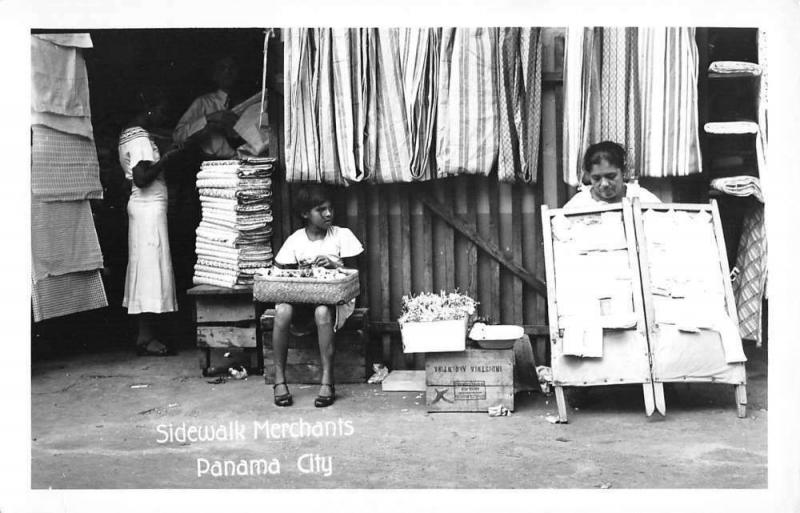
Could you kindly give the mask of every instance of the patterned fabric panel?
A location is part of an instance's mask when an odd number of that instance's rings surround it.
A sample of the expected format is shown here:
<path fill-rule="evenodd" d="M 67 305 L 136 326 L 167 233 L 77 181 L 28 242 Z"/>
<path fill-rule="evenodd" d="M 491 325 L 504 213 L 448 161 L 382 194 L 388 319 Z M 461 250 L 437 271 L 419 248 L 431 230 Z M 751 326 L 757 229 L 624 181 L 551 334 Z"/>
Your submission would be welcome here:
<path fill-rule="evenodd" d="M 85 272 L 71 273 L 58 276 L 49 276 L 32 284 L 32 301 L 34 321 L 37 322 L 51 318 L 104 307 L 108 306 L 106 295 L 99 270 Z"/>
<path fill-rule="evenodd" d="M 42 201 L 68 201 L 90 199 L 102 199 L 103 191 L 99 175 L 99 166 L 96 149 L 93 141 L 82 137 L 57 131 L 41 125 L 33 125 L 32 130 L 32 153 L 31 184 L 32 196 Z"/>

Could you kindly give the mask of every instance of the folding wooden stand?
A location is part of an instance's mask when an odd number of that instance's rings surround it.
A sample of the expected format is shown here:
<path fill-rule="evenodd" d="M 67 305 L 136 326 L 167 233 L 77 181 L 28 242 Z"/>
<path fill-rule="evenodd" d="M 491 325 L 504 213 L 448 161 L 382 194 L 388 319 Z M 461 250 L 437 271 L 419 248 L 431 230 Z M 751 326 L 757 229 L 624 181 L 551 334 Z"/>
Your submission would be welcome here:
<path fill-rule="evenodd" d="M 663 416 L 666 412 L 663 389 L 664 382 L 694 382 L 725 383 L 734 385 L 735 402 L 738 416 L 742 418 L 746 417 L 746 375 L 744 362 L 727 363 L 723 345 L 719 335 L 715 330 L 702 329 L 695 333 L 674 331 L 670 337 L 658 321 L 660 313 L 655 304 L 650 265 L 641 265 L 641 275 L 648 334 L 651 350 L 652 372 L 656 396 L 656 407 Z M 715 269 L 709 269 L 708 276 L 716 281 L 724 293 L 724 305 L 711 305 L 723 309 L 738 328 L 738 317 L 730 279 L 727 256 L 717 204 L 714 200 L 709 204 L 639 204 L 637 199 L 633 205 L 633 214 L 641 263 L 651 262 L 648 253 L 652 243 L 648 238 L 650 234 L 643 217 L 645 213 L 669 215 L 679 211 L 694 216 L 709 216 L 714 240 L 704 249 L 711 254 L 702 255 L 702 247 L 686 247 L 681 238 L 674 238 L 675 243 L 665 249 L 674 253 L 690 252 L 697 260 L 706 257 L 716 261 Z"/>
<path fill-rule="evenodd" d="M 627 384 L 642 384 L 646 415 L 652 415 L 655 409 L 654 393 L 650 370 L 649 351 L 638 267 L 638 258 L 633 230 L 633 220 L 629 202 L 587 209 L 553 210 L 542 207 L 543 230 L 548 298 L 548 313 L 551 336 L 551 364 L 560 422 L 568 422 L 567 405 L 563 386 L 597 386 Z M 562 216 L 572 222 L 580 223 L 582 218 L 589 217 L 599 221 L 605 213 L 607 218 L 616 217 L 613 228 L 624 231 L 626 247 L 618 250 L 627 252 L 627 258 L 620 258 L 619 264 L 625 268 L 614 269 L 602 268 L 595 272 L 627 274 L 630 278 L 631 299 L 637 326 L 630 329 L 603 329 L 603 356 L 599 358 L 583 358 L 564 354 L 563 342 L 566 327 L 560 324 L 561 315 L 571 306 L 564 304 L 566 297 L 559 297 L 558 277 L 565 281 L 567 273 L 574 280 L 576 276 L 584 275 L 587 291 L 594 277 L 587 274 L 587 268 L 593 264 L 590 254 L 579 258 L 587 262 L 572 269 L 566 261 L 556 261 L 556 251 L 564 258 L 579 256 L 567 245 L 554 241 L 551 222 L 557 216 Z"/>
<path fill-rule="evenodd" d="M 655 411 L 666 415 L 663 382 L 705 382 L 734 384 L 738 416 L 746 416 L 745 368 L 743 362 L 727 363 L 721 332 L 708 328 L 682 331 L 658 321 L 661 313 L 655 305 L 654 292 L 651 286 L 651 261 L 648 257 L 648 228 L 642 212 L 668 213 L 685 212 L 682 216 L 697 217 L 707 213 L 713 233 L 702 256 L 715 265 L 708 267 L 708 279 L 724 292 L 724 304 L 709 304 L 709 310 L 724 312 L 733 321 L 737 320 L 721 226 L 716 204 L 701 205 L 687 204 L 639 204 L 638 199 L 632 203 L 626 200 L 619 204 L 582 209 L 542 209 L 543 232 L 548 293 L 548 313 L 551 335 L 551 363 L 560 422 L 568 422 L 567 407 L 563 386 L 593 386 L 632 383 L 642 383 L 645 411 L 648 416 Z M 592 255 L 612 254 L 604 249 L 575 251 L 576 246 L 554 239 L 552 222 L 557 216 L 560 223 L 582 222 L 591 227 L 610 222 L 612 229 L 624 229 L 636 328 L 622 329 L 603 329 L 602 357 L 582 357 L 564 354 L 564 312 L 576 309 L 574 305 L 565 304 L 571 296 L 563 294 L 564 283 L 585 275 L 586 294 L 592 294 L 593 277 L 587 273 L 587 268 L 596 269 L 597 273 L 615 273 L 622 276 L 622 269 L 599 266 Z M 659 241 L 661 250 L 693 253 L 702 249 L 681 246 L 681 237 L 667 237 L 669 248 Z M 606 259 L 621 266 L 624 259 Z M 618 213 L 620 221 L 607 213 Z M 579 219 L 586 216 L 593 218 L 587 222 Z M 714 303 L 715 296 L 708 299 Z"/>

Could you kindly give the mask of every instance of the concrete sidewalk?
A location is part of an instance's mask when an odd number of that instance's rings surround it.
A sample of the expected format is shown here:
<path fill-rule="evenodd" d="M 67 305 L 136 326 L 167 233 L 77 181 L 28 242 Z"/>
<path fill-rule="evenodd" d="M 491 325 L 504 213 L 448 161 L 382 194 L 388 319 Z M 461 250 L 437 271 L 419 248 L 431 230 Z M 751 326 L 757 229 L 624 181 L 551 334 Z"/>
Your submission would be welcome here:
<path fill-rule="evenodd" d="M 168 358 L 137 357 L 128 352 L 117 351 L 35 361 L 32 370 L 32 488 L 89 488 L 663 488 L 765 488 L 767 484 L 767 357 L 760 349 L 748 348 L 748 418 L 737 418 L 732 385 L 678 384 L 667 388 L 667 417 L 645 417 L 640 386 L 593 388 L 578 409 L 571 408 L 569 425 L 553 425 L 545 417 L 556 412 L 555 399 L 538 393 L 518 393 L 513 416 L 492 418 L 482 413 L 426 413 L 423 393 L 382 393 L 380 385 L 337 385 L 338 401 L 328 409 L 313 408 L 317 387 L 290 386 L 296 405 L 279 409 L 272 404 L 272 390 L 258 377 L 212 385 L 200 375 L 195 351 L 187 350 Z M 186 441 L 180 429 L 211 429 L 220 441 Z"/>

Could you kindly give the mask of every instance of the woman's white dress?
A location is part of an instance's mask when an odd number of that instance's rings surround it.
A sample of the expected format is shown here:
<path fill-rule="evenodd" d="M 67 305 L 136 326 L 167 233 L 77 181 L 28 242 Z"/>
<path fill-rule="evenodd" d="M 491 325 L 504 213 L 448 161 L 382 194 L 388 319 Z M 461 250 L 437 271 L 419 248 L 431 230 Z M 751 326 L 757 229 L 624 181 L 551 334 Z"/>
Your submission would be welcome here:
<path fill-rule="evenodd" d="M 122 306 L 127 308 L 130 315 L 147 312 L 158 313 L 176 311 L 177 307 L 174 278 L 169 245 L 167 222 L 167 187 L 162 173 L 144 189 L 133 184 L 127 210 L 129 220 L 128 237 L 128 262 Z M 133 168 L 141 161 L 157 162 L 160 158 L 158 149 L 147 131 L 140 127 L 131 127 L 121 132 L 119 146 L 119 158 L 127 180 L 133 180 Z"/>

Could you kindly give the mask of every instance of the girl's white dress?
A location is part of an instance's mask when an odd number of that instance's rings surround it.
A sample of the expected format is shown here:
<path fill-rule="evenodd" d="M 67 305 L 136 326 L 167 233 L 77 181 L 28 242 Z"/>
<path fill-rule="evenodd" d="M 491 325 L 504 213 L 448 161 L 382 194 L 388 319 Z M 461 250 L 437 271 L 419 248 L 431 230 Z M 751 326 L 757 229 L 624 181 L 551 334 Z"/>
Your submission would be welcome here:
<path fill-rule="evenodd" d="M 162 172 L 150 185 L 141 189 L 134 184 L 127 208 L 129 220 L 128 237 L 129 252 L 124 294 L 122 306 L 127 308 L 130 315 L 147 312 L 158 313 L 177 311 L 176 292 L 169 245 L 167 222 L 167 188 Z M 120 163 L 128 180 L 133 180 L 133 168 L 141 161 L 157 162 L 160 158 L 158 149 L 147 131 L 140 127 L 130 127 L 120 134 L 119 151 Z"/>
<path fill-rule="evenodd" d="M 332 255 L 342 258 L 348 258 L 356 256 L 363 252 L 363 246 L 349 228 L 331 226 L 323 239 L 313 241 L 308 238 L 305 228 L 298 229 L 286 239 L 275 257 L 275 262 L 282 265 L 289 265 L 312 261 L 319 255 Z M 336 318 L 334 326 L 335 331 L 341 328 L 347 319 L 353 312 L 355 308 L 355 298 L 347 303 L 336 305 Z"/>

